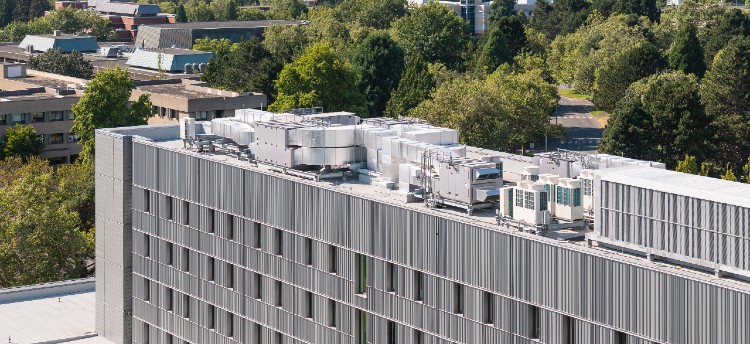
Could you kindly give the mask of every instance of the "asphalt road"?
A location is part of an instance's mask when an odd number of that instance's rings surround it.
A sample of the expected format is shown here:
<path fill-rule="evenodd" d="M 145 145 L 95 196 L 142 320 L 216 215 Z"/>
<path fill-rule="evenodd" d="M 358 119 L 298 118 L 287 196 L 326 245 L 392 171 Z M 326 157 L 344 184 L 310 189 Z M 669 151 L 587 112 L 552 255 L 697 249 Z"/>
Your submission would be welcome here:
<path fill-rule="evenodd" d="M 603 129 L 589 112 L 596 109 L 590 101 L 569 98 L 561 96 L 555 117 L 550 117 L 550 122 L 560 124 L 566 128 L 566 138 L 564 141 L 556 140 L 549 140 L 547 149 L 552 150 L 559 148 L 571 150 L 582 151 L 596 152 L 602 135 Z"/>

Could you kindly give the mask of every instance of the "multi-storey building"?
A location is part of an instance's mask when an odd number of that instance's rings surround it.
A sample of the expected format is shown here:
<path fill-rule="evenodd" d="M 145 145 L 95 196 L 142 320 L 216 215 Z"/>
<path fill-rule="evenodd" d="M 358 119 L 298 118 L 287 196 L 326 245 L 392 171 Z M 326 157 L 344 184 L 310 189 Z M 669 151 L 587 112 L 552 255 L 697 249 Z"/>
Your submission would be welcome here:
<path fill-rule="evenodd" d="M 116 343 L 730 343 L 750 342 L 750 284 L 741 278 L 682 264 L 678 256 L 656 256 L 671 249 L 641 255 L 627 244 L 628 236 L 601 231 L 602 226 L 639 226 L 638 221 L 616 222 L 634 200 L 620 191 L 629 184 L 648 189 L 649 183 L 634 184 L 630 167 L 608 168 L 649 163 L 573 154 L 569 160 L 561 154 L 528 158 L 457 145 L 454 131 L 390 120 L 369 120 L 357 126 L 346 125 L 351 113 L 306 117 L 241 111 L 234 120 L 152 126 L 98 130 L 96 140 L 97 226 L 97 333 Z M 561 189 L 560 207 L 593 207 L 593 221 L 606 212 L 608 219 L 596 226 L 596 234 L 609 238 L 600 247 L 594 235 L 583 241 L 588 223 L 575 215 L 577 221 L 550 220 L 545 183 L 555 183 L 551 177 L 535 178 L 529 173 L 557 174 L 571 192 Z M 734 242 L 721 255 L 748 257 L 748 217 L 709 230 L 729 233 Z M 749 187 L 733 183 L 712 186 L 713 194 L 725 188 L 745 188 L 731 193 L 733 206 L 747 216 Z M 703 225 L 694 223 L 690 229 L 672 228 L 660 236 L 676 247 Z M 513 207 L 543 212 L 539 224 L 520 221 Z M 500 213 L 485 206 L 513 191 L 509 205 L 503 197 Z M 733 271 L 747 271 L 748 265 L 732 260 Z M 720 224 L 714 213 L 704 213 L 706 223 Z M 579 184 L 567 178 L 580 176 L 588 181 Z M 631 212 L 646 222 L 647 212 Z M 696 259 L 713 260 L 713 256 L 698 255 Z M 723 201 L 711 194 L 712 205 Z M 616 203 L 621 196 L 631 201 Z M 666 205 L 659 212 L 674 210 Z"/>

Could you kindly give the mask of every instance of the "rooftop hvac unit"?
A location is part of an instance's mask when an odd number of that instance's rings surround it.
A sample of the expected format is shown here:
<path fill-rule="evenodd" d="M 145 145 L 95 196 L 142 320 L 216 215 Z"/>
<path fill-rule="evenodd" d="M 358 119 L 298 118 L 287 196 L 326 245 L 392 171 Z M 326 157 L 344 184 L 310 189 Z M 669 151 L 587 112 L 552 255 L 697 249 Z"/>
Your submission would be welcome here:
<path fill-rule="evenodd" d="M 193 63 L 192 66 L 192 72 L 194 73 L 198 73 L 200 70 L 199 64 L 197 63 Z"/>
<path fill-rule="evenodd" d="M 29 53 L 33 53 L 34 49 L 33 45 L 27 45 L 26 47 L 26 51 Z"/>
<path fill-rule="evenodd" d="M 187 74 L 192 74 L 193 72 L 193 68 L 192 64 L 188 63 L 187 62 L 184 66 L 184 73 Z"/>
<path fill-rule="evenodd" d="M 180 139 L 195 139 L 196 135 L 195 123 L 195 119 L 187 117 L 180 119 Z"/>
<path fill-rule="evenodd" d="M 199 69 L 201 73 L 205 72 L 205 70 L 207 66 L 207 64 L 206 63 L 202 63 L 200 64 L 199 65 Z"/>

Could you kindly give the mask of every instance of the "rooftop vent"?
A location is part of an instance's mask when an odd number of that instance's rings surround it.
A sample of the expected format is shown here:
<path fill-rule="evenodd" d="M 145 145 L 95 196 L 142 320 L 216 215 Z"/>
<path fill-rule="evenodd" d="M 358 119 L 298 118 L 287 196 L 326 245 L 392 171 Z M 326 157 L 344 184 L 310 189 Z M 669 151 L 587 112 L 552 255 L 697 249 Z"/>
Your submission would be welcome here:
<path fill-rule="evenodd" d="M 61 36 L 62 34 L 61 30 L 54 30 L 53 32 L 53 36 Z"/>

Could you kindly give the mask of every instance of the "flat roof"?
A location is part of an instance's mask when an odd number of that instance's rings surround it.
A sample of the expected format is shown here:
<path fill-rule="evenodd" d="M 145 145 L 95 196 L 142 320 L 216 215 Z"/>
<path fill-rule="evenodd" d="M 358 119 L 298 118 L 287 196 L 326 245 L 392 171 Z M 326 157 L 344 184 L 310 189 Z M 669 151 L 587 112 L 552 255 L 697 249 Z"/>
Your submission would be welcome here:
<path fill-rule="evenodd" d="M 622 167 L 598 170 L 594 171 L 595 175 L 600 176 L 602 180 L 623 184 L 630 185 L 683 196 L 709 200 L 720 203 L 750 208 L 750 184 L 746 184 L 719 179 L 666 170 L 647 167 Z"/>
<path fill-rule="evenodd" d="M 30 36 L 48 38 L 58 39 L 62 40 L 71 39 L 90 39 L 94 38 L 95 40 L 95 37 L 91 36 L 80 35 L 60 34 L 61 35 L 45 34 L 36 34 L 32 35 L 28 35 Z"/>
<path fill-rule="evenodd" d="M 86 344 L 112 344 L 95 333 L 95 295 L 93 279 L 91 279 L 90 286 L 77 291 L 58 287 L 66 282 L 51 284 L 45 287 L 52 291 L 37 297 L 23 298 L 24 293 L 33 294 L 23 290 L 18 293 L 21 300 L 0 301 L 0 339 L 3 343 L 9 339 L 11 343 L 25 344 L 30 343 L 63 343 Z M 1 294 L 7 290 L 0 290 Z"/>
<path fill-rule="evenodd" d="M 172 84 L 167 84 L 145 85 L 137 86 L 136 90 L 149 93 L 165 95 L 178 98 L 193 99 L 225 98 L 229 97 L 228 96 L 199 91 L 200 90 L 191 90 L 187 88 L 188 84 L 182 83 L 176 83 Z M 258 95 L 254 93 L 246 94 L 242 93 L 237 96 L 247 96 Z"/>
<path fill-rule="evenodd" d="M 298 21 L 276 20 L 265 20 L 261 21 L 235 21 L 219 22 L 215 21 L 211 22 L 192 22 L 184 23 L 162 24 L 146 24 L 140 26 L 142 27 L 149 27 L 175 29 L 210 29 L 233 28 L 246 28 L 265 27 L 273 25 L 292 25 L 302 23 Z"/>
<path fill-rule="evenodd" d="M 245 160 L 239 160 L 233 156 L 221 154 L 204 154 L 184 149 L 183 142 L 179 137 L 179 124 L 165 124 L 100 130 L 120 135 L 143 136 L 143 140 L 137 137 L 133 141 L 157 146 L 184 154 L 265 174 L 346 194 L 373 200 L 423 213 L 427 213 L 488 229 L 526 238 L 530 240 L 540 241 L 597 256 L 602 256 L 618 261 L 696 280 L 750 293 L 750 282 L 726 278 L 717 278 L 714 274 L 684 268 L 678 265 L 655 261 L 598 246 L 588 247 L 585 241 L 564 241 L 566 231 L 549 232 L 543 236 L 519 231 L 498 225 L 494 211 L 490 209 L 475 209 L 473 215 L 468 215 L 465 210 L 451 207 L 429 209 L 421 202 L 407 203 L 405 193 L 389 190 L 381 186 L 361 182 L 355 179 L 314 181 L 302 172 L 290 168 L 288 174 L 277 167 L 260 162 L 256 165 Z M 471 147 L 467 147 L 467 157 L 480 156 L 492 152 L 500 156 L 508 154 Z M 660 169 L 650 167 L 643 167 L 655 170 Z"/>
<path fill-rule="evenodd" d="M 211 54 L 210 52 L 206 52 L 197 50 L 186 49 L 170 48 L 156 48 L 154 49 L 137 49 L 137 52 L 145 52 L 161 54 L 176 55 L 202 55 Z"/>

